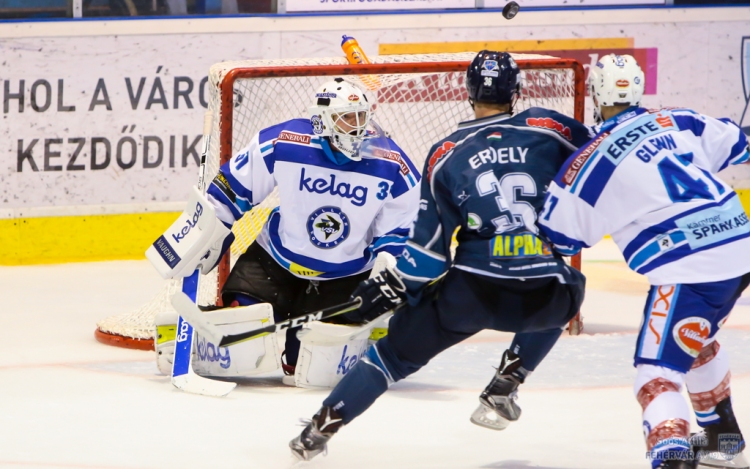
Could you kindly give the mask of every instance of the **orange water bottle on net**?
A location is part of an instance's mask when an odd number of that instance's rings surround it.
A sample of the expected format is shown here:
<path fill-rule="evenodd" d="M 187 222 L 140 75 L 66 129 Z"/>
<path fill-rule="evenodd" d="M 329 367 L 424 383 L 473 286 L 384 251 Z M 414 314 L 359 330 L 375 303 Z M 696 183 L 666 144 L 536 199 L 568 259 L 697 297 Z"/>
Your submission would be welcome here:
<path fill-rule="evenodd" d="M 369 64 L 370 62 L 355 38 L 343 34 L 341 46 L 350 64 Z M 362 75 L 360 78 L 366 87 L 370 90 L 374 90 L 380 87 L 380 81 L 378 77 L 374 75 Z"/>
<path fill-rule="evenodd" d="M 355 38 L 343 34 L 341 46 L 350 64 L 368 64 L 370 63 L 362 49 Z"/>

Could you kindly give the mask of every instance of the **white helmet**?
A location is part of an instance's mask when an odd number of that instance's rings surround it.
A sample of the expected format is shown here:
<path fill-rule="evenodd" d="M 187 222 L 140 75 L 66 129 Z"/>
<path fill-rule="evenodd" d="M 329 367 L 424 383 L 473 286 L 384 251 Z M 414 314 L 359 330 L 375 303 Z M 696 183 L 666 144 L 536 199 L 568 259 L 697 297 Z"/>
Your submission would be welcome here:
<path fill-rule="evenodd" d="M 601 106 L 611 106 L 619 104 L 639 105 L 643 95 L 645 78 L 643 72 L 633 57 L 629 55 L 620 55 L 610 54 L 600 58 L 596 65 L 591 67 L 588 79 L 591 95 L 594 99 L 594 117 L 597 123 L 602 121 Z"/>
<path fill-rule="evenodd" d="M 371 115 L 371 106 L 362 90 L 341 78 L 337 78 L 323 84 L 317 91 L 315 97 L 315 104 L 309 108 L 311 124 L 316 135 L 329 137 L 333 145 L 350 159 L 357 161 L 361 160 L 359 149 L 366 134 Z"/>

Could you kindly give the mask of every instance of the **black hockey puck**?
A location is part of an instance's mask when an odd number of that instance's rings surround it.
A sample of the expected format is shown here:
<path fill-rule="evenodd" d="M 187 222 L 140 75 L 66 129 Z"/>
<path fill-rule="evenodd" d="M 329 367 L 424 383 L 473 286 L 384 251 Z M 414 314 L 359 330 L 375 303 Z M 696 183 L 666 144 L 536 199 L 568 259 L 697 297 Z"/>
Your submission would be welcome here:
<path fill-rule="evenodd" d="M 520 7 L 517 2 L 513 1 L 508 2 L 502 10 L 502 14 L 506 19 L 511 20 L 516 16 L 520 9 Z"/>

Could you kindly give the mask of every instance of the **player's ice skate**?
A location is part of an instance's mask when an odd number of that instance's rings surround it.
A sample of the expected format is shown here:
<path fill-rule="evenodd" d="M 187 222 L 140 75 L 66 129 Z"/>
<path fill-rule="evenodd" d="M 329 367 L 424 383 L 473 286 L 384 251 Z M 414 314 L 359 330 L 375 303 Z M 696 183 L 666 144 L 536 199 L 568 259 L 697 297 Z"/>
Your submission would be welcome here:
<path fill-rule="evenodd" d="M 698 469 L 710 469 L 725 468 L 746 469 L 750 468 L 750 464 L 743 453 L 737 454 L 724 453 L 719 451 L 714 451 L 710 452 L 704 452 L 700 454 L 699 459 Z"/>
<path fill-rule="evenodd" d="M 522 370 L 519 358 L 507 350 L 503 356 L 501 364 L 492 380 L 479 397 L 480 405 L 473 413 L 471 417 L 471 422 L 478 425 L 495 430 L 503 430 L 512 422 L 518 420 L 521 414 L 521 409 L 516 403 L 518 386 L 522 381 L 515 377 L 512 373 Z"/>
<path fill-rule="evenodd" d="M 516 403 L 517 391 L 513 391 L 506 395 L 493 393 L 499 386 L 492 386 L 503 381 L 509 381 L 504 378 L 496 376 L 491 384 L 480 396 L 480 405 L 473 413 L 471 417 L 471 422 L 478 425 L 495 430 L 504 430 L 510 423 L 519 419 L 521 414 L 521 409 Z"/>
<path fill-rule="evenodd" d="M 322 407 L 318 412 L 306 426 L 299 436 L 290 441 L 289 445 L 293 455 L 300 460 L 304 461 L 308 461 L 327 449 L 327 443 L 343 424 L 341 417 L 331 407 Z"/>
<path fill-rule="evenodd" d="M 743 452 L 746 445 L 732 407 L 730 398 L 726 398 L 716 405 L 715 411 L 720 417 L 720 422 L 705 426 L 702 431 L 691 438 L 699 463 L 697 467 L 701 469 L 733 468 L 738 469 L 749 469 L 750 465 Z"/>
<path fill-rule="evenodd" d="M 656 468 L 658 469 L 692 469 L 696 468 L 696 461 L 676 460 L 669 460 L 664 462 Z"/>

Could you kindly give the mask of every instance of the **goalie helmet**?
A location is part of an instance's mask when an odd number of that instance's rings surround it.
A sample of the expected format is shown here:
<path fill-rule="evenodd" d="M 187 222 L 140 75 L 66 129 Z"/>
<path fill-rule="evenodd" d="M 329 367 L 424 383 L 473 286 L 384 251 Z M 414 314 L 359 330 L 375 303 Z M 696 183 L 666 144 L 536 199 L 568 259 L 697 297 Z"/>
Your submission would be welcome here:
<path fill-rule="evenodd" d="M 469 97 L 473 107 L 473 102 L 500 104 L 511 104 L 511 111 L 521 91 L 521 82 L 520 69 L 509 53 L 484 50 L 477 54 L 467 70 L 466 84 Z"/>
<path fill-rule="evenodd" d="M 363 91 L 356 86 L 340 78 L 324 83 L 317 91 L 315 97 L 315 104 L 309 109 L 311 124 L 316 135 L 328 137 L 334 146 L 351 160 L 358 161 L 362 159 L 358 152 L 367 133 L 367 128 L 371 115 L 371 107 Z"/>
<path fill-rule="evenodd" d="M 596 65 L 590 68 L 588 81 L 591 95 L 594 100 L 594 117 L 597 123 L 602 122 L 601 107 L 623 104 L 633 106 L 639 105 L 643 95 L 645 78 L 644 73 L 634 58 L 629 55 L 620 55 L 610 54 L 600 58 Z"/>

